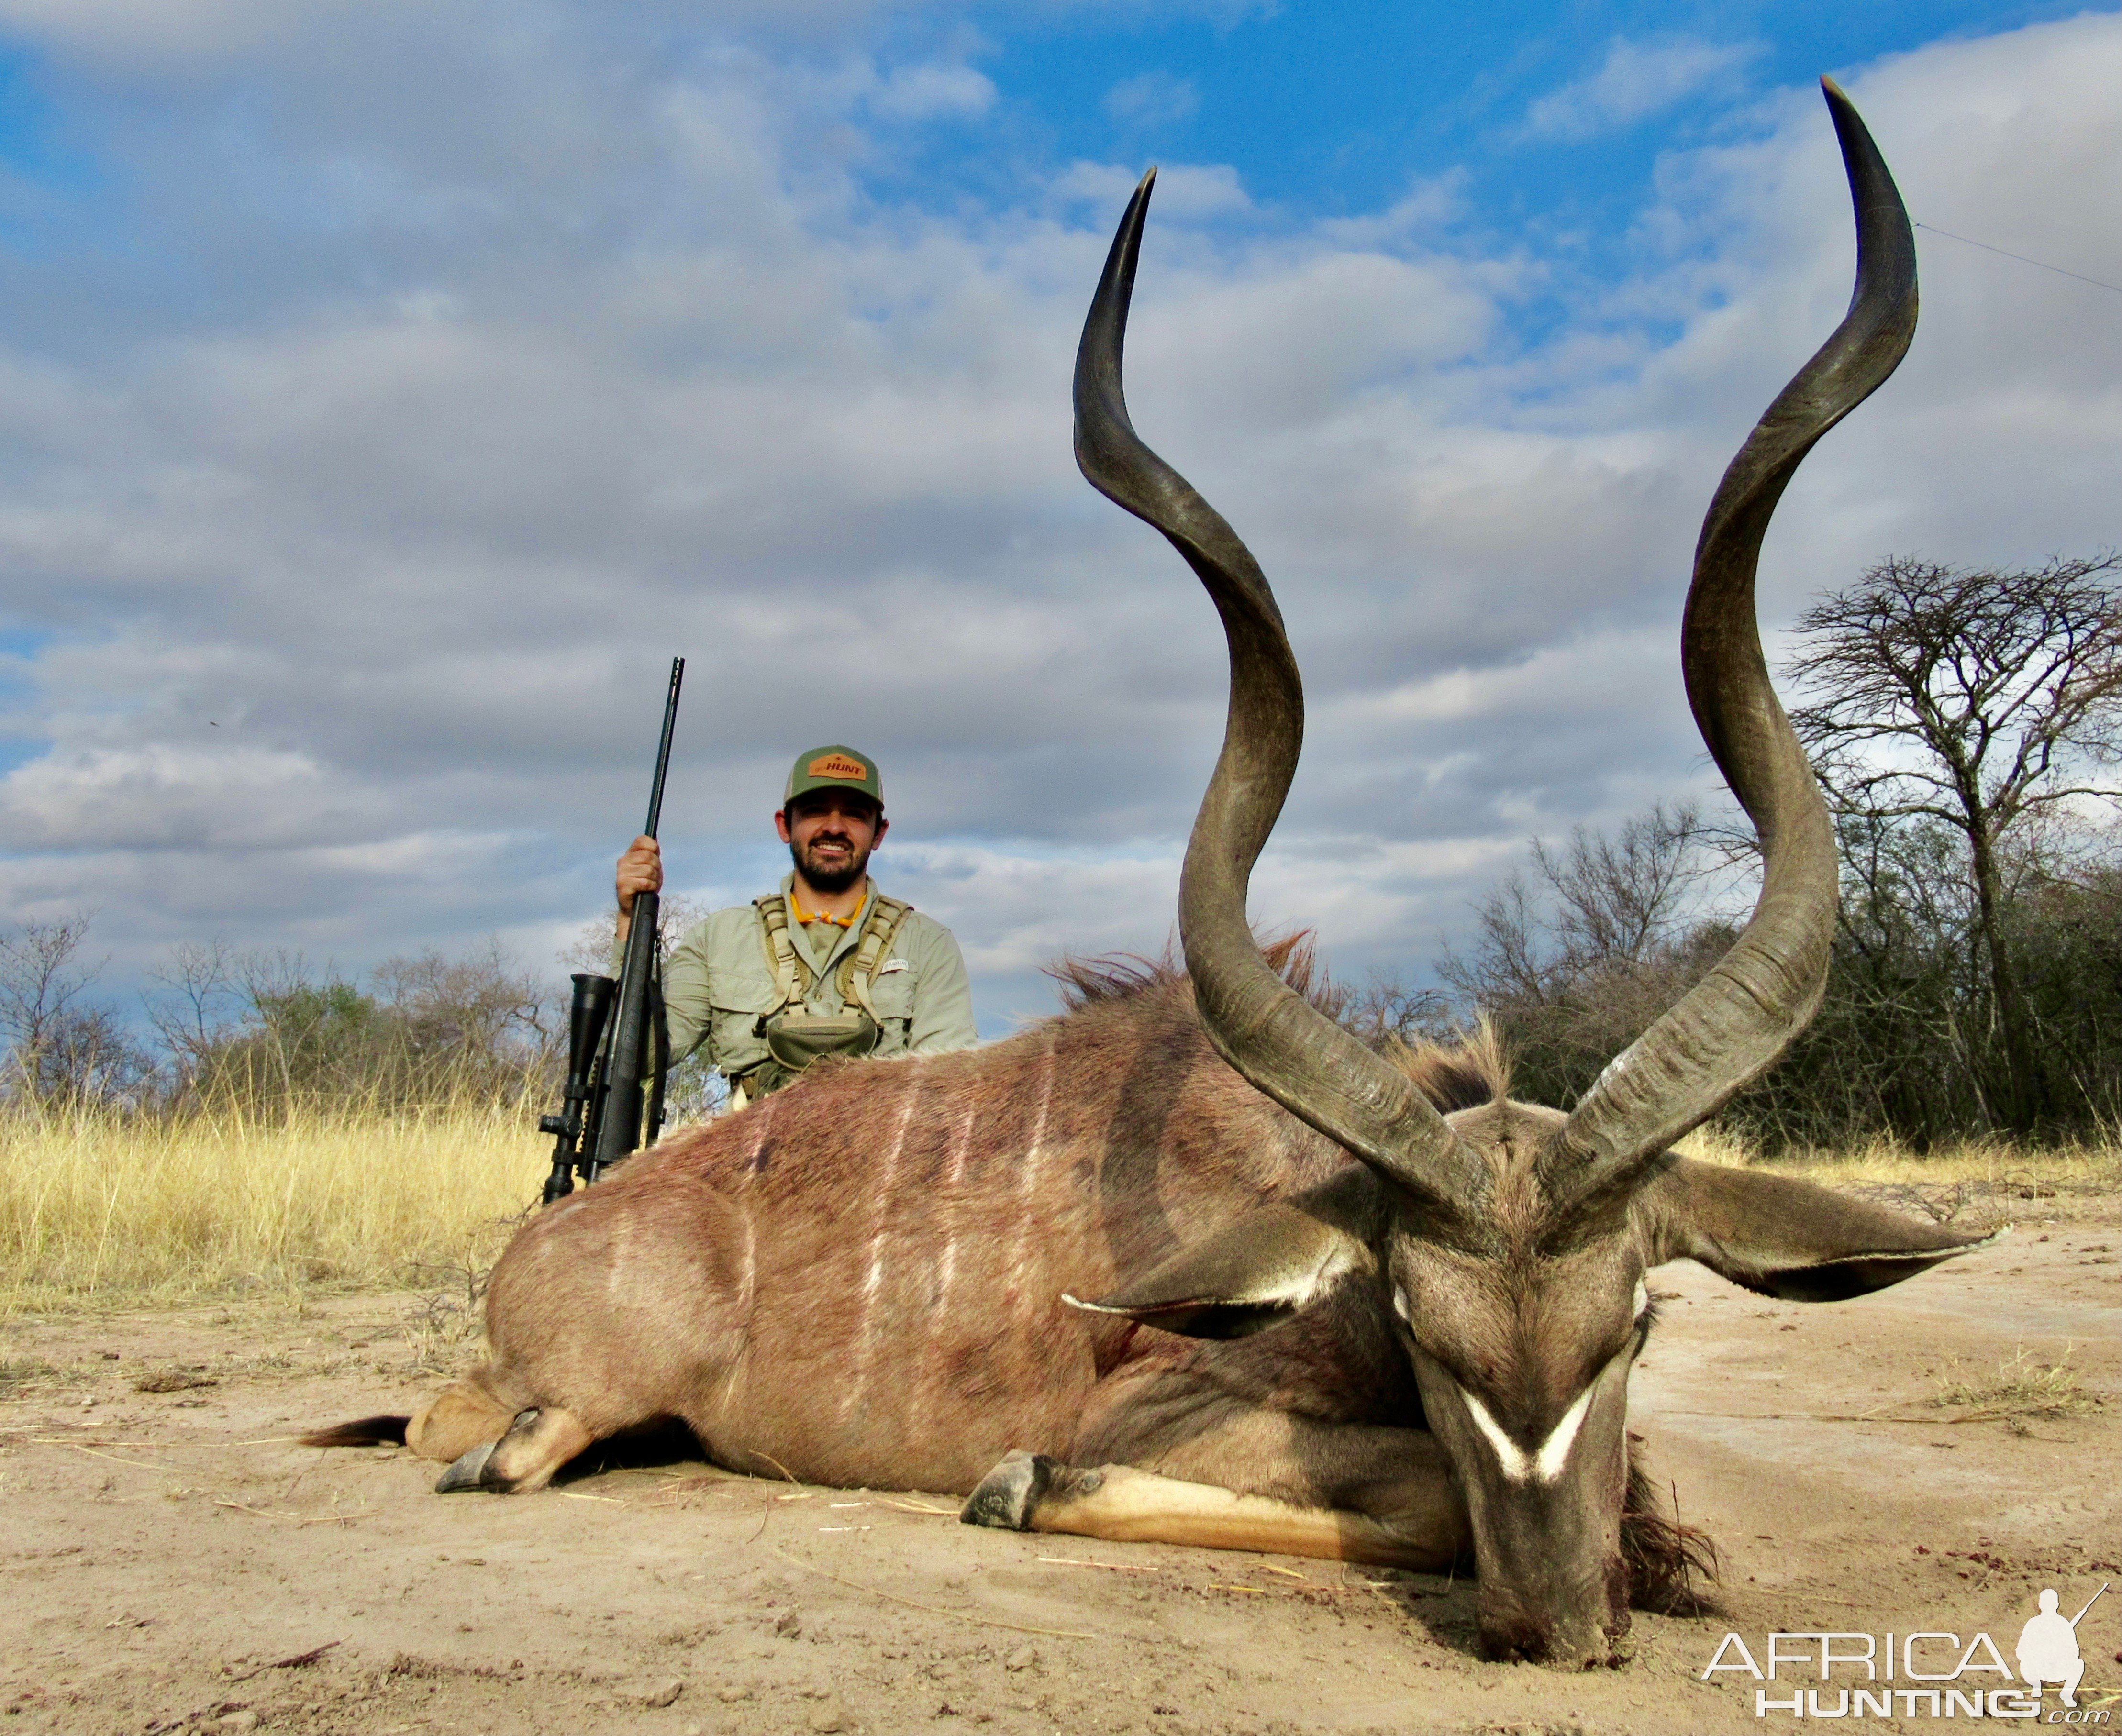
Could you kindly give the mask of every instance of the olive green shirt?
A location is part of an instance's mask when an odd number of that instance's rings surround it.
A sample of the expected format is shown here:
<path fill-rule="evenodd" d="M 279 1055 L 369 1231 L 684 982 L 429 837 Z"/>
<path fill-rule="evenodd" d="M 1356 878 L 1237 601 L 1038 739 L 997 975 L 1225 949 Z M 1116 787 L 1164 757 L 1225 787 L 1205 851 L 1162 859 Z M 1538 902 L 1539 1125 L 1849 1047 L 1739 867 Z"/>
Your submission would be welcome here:
<path fill-rule="evenodd" d="M 728 1079 L 740 1076 L 769 1058 L 760 1021 L 781 1006 L 758 910 L 750 904 L 717 911 L 688 931 L 667 955 L 661 981 L 673 1061 L 697 1050 Z M 882 1028 L 875 1055 L 886 1057 L 969 1047 L 977 1042 L 967 971 L 956 941 L 946 927 L 916 910 L 908 910 L 871 982 L 872 997 Z M 871 881 L 860 919 L 848 929 L 828 922 L 796 922 L 791 901 L 789 932 L 799 955 L 816 975 L 804 1007 L 816 1015 L 838 1014 L 845 1007 L 835 977 L 840 959 L 855 949 L 876 909 L 876 888 Z M 784 898 L 792 892 L 792 873 L 780 883 Z"/>

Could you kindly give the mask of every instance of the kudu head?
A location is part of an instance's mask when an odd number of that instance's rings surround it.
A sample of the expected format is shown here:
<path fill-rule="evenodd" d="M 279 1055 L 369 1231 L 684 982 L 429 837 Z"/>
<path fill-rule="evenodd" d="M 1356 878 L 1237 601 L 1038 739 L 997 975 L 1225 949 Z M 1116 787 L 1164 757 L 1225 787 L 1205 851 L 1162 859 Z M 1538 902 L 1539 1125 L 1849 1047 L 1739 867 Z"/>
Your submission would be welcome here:
<path fill-rule="evenodd" d="M 1613 1062 L 1569 1113 L 1507 1102 L 1443 1115 L 1401 1071 L 1320 1014 L 1262 960 L 1246 916 L 1249 875 L 1283 804 L 1300 749 L 1303 706 L 1298 674 L 1274 597 L 1254 558 L 1223 519 L 1133 431 L 1120 375 L 1124 329 L 1153 170 L 1136 190 L 1115 239 L 1081 341 L 1074 386 L 1077 462 L 1096 488 L 1165 534 L 1208 589 L 1226 628 L 1232 671 L 1226 737 L 1185 855 L 1179 907 L 1182 944 L 1204 1026 L 1218 1051 L 1246 1080 L 1361 1161 L 1328 1184 L 1245 1218 L 1090 1306 L 1199 1337 L 1234 1337 L 1273 1325 L 1344 1284 L 1368 1284 L 1395 1318 L 1430 1427 L 1451 1462 L 1473 1523 L 1484 1648 L 1492 1654 L 1577 1664 L 1605 1660 L 1628 1617 L 1620 1527 L 1627 1476 L 1626 1384 L 1650 1324 L 1646 1272 L 1665 1261 L 1691 1257 L 1747 1288 L 1790 1300 L 1835 1300 L 1890 1285 L 1977 1244 L 1803 1183 L 1677 1158 L 1669 1148 L 1774 1062 L 1816 1010 L 1824 988 L 1836 910 L 1836 845 L 1825 803 L 1767 676 L 1753 603 L 1757 555 L 1775 502 L 1811 446 L 1891 375 L 1912 339 L 1917 307 L 1913 235 L 1888 170 L 1848 99 L 1823 80 L 1857 210 L 1858 282 L 1843 324 L 1772 404 L 1725 474 L 1704 523 L 1684 617 L 1680 656 L 1700 733 L 1761 840 L 1764 883 L 1750 922 L 1722 962 Z"/>

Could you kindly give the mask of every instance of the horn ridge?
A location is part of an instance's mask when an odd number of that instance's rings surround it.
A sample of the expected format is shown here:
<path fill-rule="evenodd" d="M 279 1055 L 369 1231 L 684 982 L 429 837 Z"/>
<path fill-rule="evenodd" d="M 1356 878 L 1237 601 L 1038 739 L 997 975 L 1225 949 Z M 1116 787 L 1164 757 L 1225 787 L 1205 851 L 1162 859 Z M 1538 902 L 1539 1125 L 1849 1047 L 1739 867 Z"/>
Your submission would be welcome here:
<path fill-rule="evenodd" d="M 1889 378 L 1910 346 L 1919 310 L 1913 230 L 1887 166 L 1853 105 L 1830 78 L 1821 81 L 1844 157 L 1856 222 L 1858 259 L 1851 305 L 1836 330 L 1774 400 L 1725 472 L 1704 519 L 1682 626 L 1682 663 L 1691 709 L 1714 761 L 1755 826 L 1764 851 L 1763 884 L 1754 911 L 1739 939 L 1713 969 L 1609 1066 L 1572 1113 L 1540 1162 L 1549 1189 L 1581 1195 L 1640 1175 L 1642 1163 L 1707 1118 L 1775 1061 L 1814 1015 L 1825 990 L 1837 908 L 1838 856 L 1832 822 L 1804 751 L 1774 690 L 1761 648 L 1755 594 L 1758 555 L 1772 514 L 1793 473 L 1816 443 Z"/>
<path fill-rule="evenodd" d="M 1074 380 L 1075 447 L 1079 469 L 1099 491 L 1165 534 L 1199 577 L 1221 616 L 1230 653 L 1231 683 L 1225 740 L 1189 841 L 1180 893 L 1180 934 L 1203 1025 L 1214 1047 L 1242 1077 L 1390 1180 L 1447 1207 L 1472 1202 L 1487 1189 L 1488 1169 L 1403 1074 L 1303 1001 L 1262 959 L 1246 916 L 1250 872 L 1278 819 L 1293 777 L 1304 726 L 1302 682 L 1274 595 L 1255 558 L 1222 516 L 1135 433 L 1124 401 L 1122 356 L 1136 266 L 1155 170 L 1136 189 L 1117 231 L 1081 337 Z"/>

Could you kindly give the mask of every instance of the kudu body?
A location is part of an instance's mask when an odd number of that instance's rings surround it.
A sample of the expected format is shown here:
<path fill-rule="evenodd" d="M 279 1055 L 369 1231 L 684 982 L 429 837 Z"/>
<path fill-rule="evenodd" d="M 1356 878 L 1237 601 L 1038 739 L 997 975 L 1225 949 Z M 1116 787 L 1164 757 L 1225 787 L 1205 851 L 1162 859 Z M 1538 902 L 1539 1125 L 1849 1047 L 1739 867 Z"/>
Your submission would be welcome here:
<path fill-rule="evenodd" d="M 441 1488 L 534 1488 L 592 1441 L 666 1417 L 684 1420 L 720 1463 L 822 1482 L 973 1491 L 965 1517 L 982 1523 L 1436 1566 L 1470 1548 L 1488 1652 L 1573 1664 L 1605 1659 L 1628 1617 L 1626 1380 L 1651 1324 L 1646 1273 L 1689 1257 L 1754 1290 L 1793 1300 L 1835 1300 L 1883 1287 L 1978 1244 L 1803 1183 L 1676 1158 L 1669 1146 L 1774 1061 L 1818 1006 L 1834 923 L 1836 861 L 1826 810 L 1768 679 L 1754 617 L 1754 563 L 1776 498 L 1811 445 L 1892 371 L 1914 332 L 1913 238 L 1892 182 L 1855 112 L 1827 86 L 1858 216 L 1858 286 L 1844 324 L 1773 405 L 1726 474 L 1705 521 L 1683 628 L 1682 665 L 1703 736 L 1762 838 L 1764 884 L 1753 917 L 1724 961 L 1618 1059 L 1570 1113 L 1510 1102 L 1476 1052 L 1394 1065 L 1334 1024 L 1260 954 L 1246 922 L 1246 881 L 1287 794 L 1302 732 L 1302 688 L 1266 581 L 1228 525 L 1133 435 L 1121 391 L 1121 345 L 1152 176 L 1129 204 L 1086 325 L 1076 380 L 1077 458 L 1094 485 L 1167 534 L 1212 594 L 1230 640 L 1233 684 L 1226 741 L 1190 841 L 1180 899 L 1187 977 L 1090 994 L 1077 1010 L 988 1049 L 835 1067 L 722 1122 L 680 1134 L 526 1225 L 496 1267 L 487 1303 L 492 1361 L 410 1421 L 415 1449 L 454 1462 Z"/>

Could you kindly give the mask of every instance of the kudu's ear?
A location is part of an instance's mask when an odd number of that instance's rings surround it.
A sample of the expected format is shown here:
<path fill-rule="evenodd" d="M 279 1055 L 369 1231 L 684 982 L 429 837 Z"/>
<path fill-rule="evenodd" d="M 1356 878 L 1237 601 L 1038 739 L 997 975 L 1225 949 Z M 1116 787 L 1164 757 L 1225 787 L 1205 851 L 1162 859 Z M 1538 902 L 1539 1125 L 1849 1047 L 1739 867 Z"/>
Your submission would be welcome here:
<path fill-rule="evenodd" d="M 1166 1259 L 1113 1295 L 1091 1302 L 1064 1295 L 1064 1302 L 1085 1311 L 1124 1316 L 1165 1331 L 1198 1338 L 1230 1339 L 1249 1336 L 1289 1318 L 1350 1272 L 1373 1270 L 1388 1209 L 1382 1185 L 1368 1169 L 1353 1167 L 1334 1179 L 1296 1197 L 1255 1208 L 1209 1238 Z"/>
<path fill-rule="evenodd" d="M 1837 1301 L 1880 1290 L 1993 1241 L 2006 1231 L 1969 1236 L 1792 1178 L 1670 1157 L 1659 1160 L 1657 1176 L 1638 1194 L 1635 1208 L 1646 1234 L 1648 1263 L 1691 1258 L 1742 1287 L 1790 1301 Z"/>

